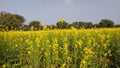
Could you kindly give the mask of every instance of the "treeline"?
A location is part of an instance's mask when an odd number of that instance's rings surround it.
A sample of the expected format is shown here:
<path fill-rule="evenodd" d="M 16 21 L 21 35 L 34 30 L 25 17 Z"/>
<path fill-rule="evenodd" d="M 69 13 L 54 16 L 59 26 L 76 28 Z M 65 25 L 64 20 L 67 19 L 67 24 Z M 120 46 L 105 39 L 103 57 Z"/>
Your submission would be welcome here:
<path fill-rule="evenodd" d="M 23 30 L 27 31 L 28 30 L 40 30 L 55 29 L 68 29 L 72 27 L 73 27 L 77 29 L 86 28 L 86 29 L 91 28 L 115 28 L 120 27 L 120 24 L 116 25 L 115 25 L 113 21 L 108 19 L 102 19 L 98 24 L 94 24 L 91 22 L 82 22 L 84 21 L 75 22 L 71 23 L 71 24 L 67 22 L 63 19 L 61 19 L 55 24 L 57 25 L 47 25 L 43 26 L 41 21 L 36 21 L 38 20 L 31 21 L 28 25 L 24 24 L 25 20 L 26 19 L 22 16 L 17 14 L 13 14 L 5 12 L 0 12 L 0 31 L 5 31 L 9 30 L 7 31 L 12 30 Z"/>

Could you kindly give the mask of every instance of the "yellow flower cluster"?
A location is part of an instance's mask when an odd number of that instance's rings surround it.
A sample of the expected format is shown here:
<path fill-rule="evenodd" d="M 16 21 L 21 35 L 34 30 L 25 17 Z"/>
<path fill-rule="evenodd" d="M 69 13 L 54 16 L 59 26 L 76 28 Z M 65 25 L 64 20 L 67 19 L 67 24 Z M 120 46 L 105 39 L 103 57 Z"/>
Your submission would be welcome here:
<path fill-rule="evenodd" d="M 120 28 L 114 29 L 110 28 L 102 29 L 84 29 L 78 30 L 72 27 L 70 28 L 72 29 L 62 30 L 50 30 L 36 31 L 32 31 L 34 30 L 32 26 L 31 29 L 31 31 L 14 31 L 4 32 L 0 32 L 0 53 L 5 57 L 0 57 L 4 59 L 2 62 L 4 62 L 3 65 L 0 66 L 3 68 L 16 68 L 17 66 L 17 65 L 23 68 L 53 68 L 51 67 L 58 68 L 99 68 L 102 66 L 103 68 L 107 68 L 109 64 L 103 60 L 109 60 L 111 59 L 107 57 L 112 57 L 114 53 L 111 47 L 115 46 L 116 44 L 119 45 L 120 35 Z M 61 23 L 64 20 L 60 20 Z M 7 57 L 5 56 L 9 56 L 9 58 Z M 116 42 L 118 43 L 113 43 Z M 1 62 L 1 58 L 0 60 Z M 114 41 L 115 40 L 117 41 Z M 9 53 L 11 54 L 8 54 Z M 8 67 L 9 66 L 11 67 Z"/>

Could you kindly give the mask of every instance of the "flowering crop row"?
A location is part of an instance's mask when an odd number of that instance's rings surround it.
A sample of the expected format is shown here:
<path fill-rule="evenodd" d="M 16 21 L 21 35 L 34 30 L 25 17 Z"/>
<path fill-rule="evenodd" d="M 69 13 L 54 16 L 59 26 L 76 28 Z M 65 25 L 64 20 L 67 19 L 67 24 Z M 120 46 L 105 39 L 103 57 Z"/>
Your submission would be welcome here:
<path fill-rule="evenodd" d="M 30 31 L 16 31 L 4 32 L 0 32 L 0 67 L 5 68 L 107 68 L 120 67 L 120 58 L 119 60 L 120 54 L 120 28 L 105 28 L 101 29 L 84 29 L 78 30 L 74 29 L 68 30 L 58 30 Z"/>

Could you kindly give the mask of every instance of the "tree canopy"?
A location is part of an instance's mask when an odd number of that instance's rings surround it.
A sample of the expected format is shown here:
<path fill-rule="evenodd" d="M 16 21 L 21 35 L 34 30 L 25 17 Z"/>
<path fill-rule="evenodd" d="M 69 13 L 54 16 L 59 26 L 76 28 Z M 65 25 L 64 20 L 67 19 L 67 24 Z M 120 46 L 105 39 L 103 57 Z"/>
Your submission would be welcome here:
<path fill-rule="evenodd" d="M 42 23 L 42 22 L 35 20 L 34 20 L 30 22 L 29 25 L 31 28 L 33 26 L 35 30 L 38 30 L 43 28 Z"/>
<path fill-rule="evenodd" d="M 64 29 L 68 27 L 68 23 L 63 19 L 60 19 L 56 24 L 57 28 L 62 29 Z"/>
<path fill-rule="evenodd" d="M 111 20 L 107 19 L 103 19 L 99 22 L 99 26 L 102 27 L 114 27 L 114 22 Z"/>
<path fill-rule="evenodd" d="M 29 23 L 28 25 L 24 24 L 25 20 L 26 19 L 22 16 L 17 14 L 13 14 L 5 12 L 0 12 L 0 31 L 3 30 L 1 31 L 6 30 L 20 30 L 18 29 L 26 30 L 30 30 L 31 28 L 31 27 L 35 30 L 42 30 L 47 28 L 48 29 L 68 29 L 72 27 L 77 28 L 75 29 L 88 28 L 96 28 L 94 27 L 98 28 L 102 28 L 105 27 L 106 28 L 117 27 L 115 28 L 120 27 L 120 24 L 116 25 L 114 25 L 114 22 L 112 20 L 108 19 L 103 19 L 99 22 L 95 24 L 91 23 L 93 22 L 88 22 L 82 21 L 69 23 L 67 22 L 62 18 L 55 24 L 57 25 L 53 25 L 53 24 L 43 26 L 41 21 L 34 20 Z"/>
<path fill-rule="evenodd" d="M 10 30 L 17 29 L 19 29 L 21 27 L 25 20 L 23 16 L 17 14 L 13 14 L 5 12 L 0 12 L 0 27 L 2 28 L 6 28 Z"/>

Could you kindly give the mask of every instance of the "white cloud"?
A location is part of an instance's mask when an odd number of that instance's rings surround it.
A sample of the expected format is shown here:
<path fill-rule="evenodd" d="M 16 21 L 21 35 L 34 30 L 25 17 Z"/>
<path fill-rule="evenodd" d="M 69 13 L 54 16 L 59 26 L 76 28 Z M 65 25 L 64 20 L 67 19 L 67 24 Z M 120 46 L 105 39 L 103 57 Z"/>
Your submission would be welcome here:
<path fill-rule="evenodd" d="M 71 0 L 64 0 L 64 3 L 67 4 L 71 3 L 73 1 Z"/>

